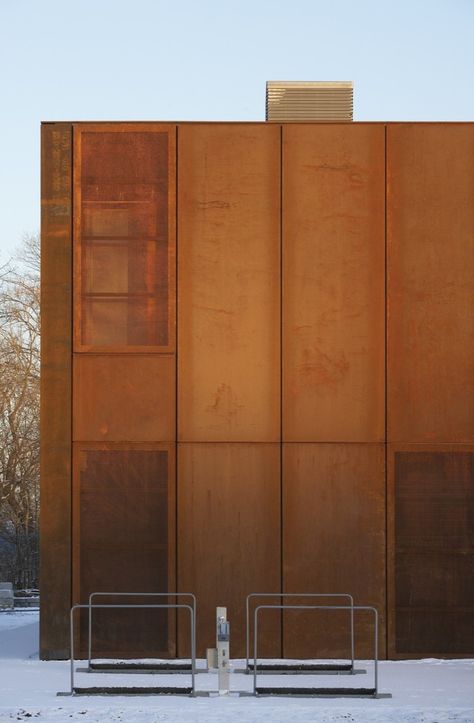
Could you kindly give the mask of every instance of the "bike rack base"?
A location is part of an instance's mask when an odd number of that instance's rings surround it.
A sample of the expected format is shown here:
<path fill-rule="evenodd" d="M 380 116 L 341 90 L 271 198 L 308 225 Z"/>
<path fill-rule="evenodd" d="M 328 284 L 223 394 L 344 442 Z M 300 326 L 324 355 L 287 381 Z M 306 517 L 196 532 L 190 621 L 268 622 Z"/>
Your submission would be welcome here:
<path fill-rule="evenodd" d="M 295 664 L 262 663 L 257 665 L 257 669 L 258 673 L 267 675 L 274 674 L 282 675 L 289 674 L 326 674 L 349 675 L 363 673 L 367 672 L 362 669 L 356 669 L 350 664 L 307 664 L 303 663 Z M 246 673 L 253 673 L 254 669 L 254 663 L 249 663 Z"/>
<path fill-rule="evenodd" d="M 115 673 L 162 674 L 189 674 L 192 669 L 191 664 L 183 663 L 95 663 L 91 663 L 89 667 L 83 670 L 93 673 Z"/>
<path fill-rule="evenodd" d="M 70 695 L 185 695 L 193 697 L 195 692 L 195 670 L 196 666 L 195 643 L 195 608 L 186 604 L 94 604 L 76 604 L 70 608 Z M 191 661 L 188 672 L 191 676 L 191 686 L 164 686 L 160 687 L 126 686 L 99 686 L 77 687 L 74 682 L 75 667 L 74 650 L 74 612 L 81 609 L 88 609 L 90 613 L 95 608 L 104 609 L 173 609 L 177 610 L 186 609 L 190 612 L 191 654 Z M 163 663 L 167 667 L 172 663 L 176 665 L 175 661 L 163 661 L 159 663 L 122 660 L 118 661 L 106 661 L 98 664 L 104 673 L 112 673 L 117 672 L 116 665 L 122 668 L 121 673 L 131 671 L 122 669 L 132 665 L 134 672 L 142 672 L 140 666 L 157 666 L 162 667 Z M 97 672 L 90 669 L 91 657 L 89 653 L 87 672 Z M 179 665 L 189 665 L 180 659 Z"/>
<path fill-rule="evenodd" d="M 303 687 L 257 687 L 255 691 L 257 696 L 289 696 L 293 697 L 297 696 L 312 697 L 366 697 L 373 698 L 377 697 L 375 688 L 345 688 L 341 687 L 331 688 Z"/>
<path fill-rule="evenodd" d="M 109 696 L 118 695 L 122 696 L 151 695 L 183 695 L 192 696 L 193 691 L 193 687 L 123 687 L 115 686 L 113 687 L 74 687 L 73 692 L 74 696 L 85 695 L 83 696 L 94 695 L 104 695 Z"/>

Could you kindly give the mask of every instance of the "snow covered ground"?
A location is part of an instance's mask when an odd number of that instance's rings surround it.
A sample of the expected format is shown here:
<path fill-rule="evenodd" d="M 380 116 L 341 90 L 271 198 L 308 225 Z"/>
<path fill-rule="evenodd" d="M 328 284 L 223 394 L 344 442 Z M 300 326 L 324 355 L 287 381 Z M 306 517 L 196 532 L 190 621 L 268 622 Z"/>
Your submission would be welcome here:
<path fill-rule="evenodd" d="M 20 611 L 0 613 L 0 722 L 35 720 L 54 723 L 76 721 L 106 723 L 120 721 L 124 723 L 347 723 L 380 723 L 386 722 L 421 723 L 474 722 L 474 660 L 443 661 L 437 660 L 382 662 L 379 667 L 380 692 L 392 693 L 392 698 L 370 699 L 253 698 L 239 697 L 235 693 L 225 697 L 124 697 L 57 697 L 56 692 L 69 690 L 69 664 L 65 662 L 44 662 L 38 660 L 38 611 L 25 609 Z M 367 668 L 367 675 L 347 676 L 300 676 L 294 679 L 287 676 L 261 676 L 258 685 L 314 685 L 323 686 L 346 685 L 372 687 L 372 663 L 358 660 L 357 668 Z M 188 676 L 114 675 L 78 673 L 76 685 L 187 685 Z M 234 691 L 251 691 L 252 677 L 233 672 L 230 685 Z M 217 688 L 216 674 L 209 673 L 197 675 L 197 690 L 211 691 Z M 232 661 L 235 668 L 242 667 L 244 661 Z"/>

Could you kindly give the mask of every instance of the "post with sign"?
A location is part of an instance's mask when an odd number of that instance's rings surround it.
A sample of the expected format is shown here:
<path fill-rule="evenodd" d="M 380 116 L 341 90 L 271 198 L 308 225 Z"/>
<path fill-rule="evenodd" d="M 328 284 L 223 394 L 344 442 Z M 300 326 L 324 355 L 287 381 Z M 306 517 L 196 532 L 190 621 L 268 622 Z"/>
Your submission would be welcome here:
<path fill-rule="evenodd" d="M 217 655 L 218 677 L 218 687 L 219 695 L 223 695 L 229 693 L 230 659 L 230 624 L 227 620 L 227 611 L 226 607 L 217 607 L 216 611 Z"/>

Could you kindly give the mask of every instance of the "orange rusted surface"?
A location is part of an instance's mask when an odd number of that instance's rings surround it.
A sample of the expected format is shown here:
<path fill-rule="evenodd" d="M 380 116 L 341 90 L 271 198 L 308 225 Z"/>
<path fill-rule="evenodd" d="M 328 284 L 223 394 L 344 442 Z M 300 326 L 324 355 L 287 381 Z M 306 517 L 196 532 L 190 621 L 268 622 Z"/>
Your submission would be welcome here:
<path fill-rule="evenodd" d="M 155 442 L 174 441 L 176 400 L 175 389 L 175 355 L 129 355 L 122 354 L 108 355 L 74 354 L 74 367 L 73 440 L 78 441 L 110 441 Z"/>
<path fill-rule="evenodd" d="M 280 430 L 280 128 L 268 125 L 196 125 L 178 127 L 178 232 L 179 236 L 178 287 L 178 439 L 182 441 L 279 441 Z"/>
<path fill-rule="evenodd" d="M 147 124 L 75 124 L 74 130 L 74 351 L 173 352 L 175 347 L 175 297 L 176 139 L 175 125 Z"/>
<path fill-rule="evenodd" d="M 73 447 L 73 603 L 86 602 L 91 592 L 105 591 L 136 592 L 152 592 L 174 590 L 176 584 L 175 569 L 175 521 L 175 445 L 145 444 L 75 443 Z M 162 657 L 175 655 L 175 611 L 99 610 L 94 612 L 93 648 L 97 657 Z M 78 637 L 79 650 L 83 655 L 87 650 L 87 614 L 82 614 Z M 134 599 L 127 602 L 149 603 L 150 599 Z M 109 602 L 125 602 L 115 598 Z"/>
<path fill-rule="evenodd" d="M 317 592 L 352 593 L 356 604 L 376 606 L 380 616 L 380 655 L 385 655 L 385 467 L 384 444 L 306 444 L 287 443 L 283 449 L 283 588 L 285 592 Z M 285 612 L 283 623 L 283 649 L 285 657 L 347 657 L 350 650 L 349 615 L 344 612 L 311 611 L 306 613 Z M 373 653 L 373 618 L 367 613 L 360 613 L 356 618 L 356 657 L 370 657 Z"/>
<path fill-rule="evenodd" d="M 68 608 L 95 588 L 176 589 L 198 596 L 198 655 L 214 642 L 216 605 L 227 605 L 232 627 L 232 657 L 245 654 L 244 605 L 248 592 L 351 592 L 359 604 L 374 604 L 381 614 L 380 653 L 401 656 L 465 654 L 472 615 L 468 539 L 474 441 L 473 266 L 474 124 L 240 124 L 81 123 L 43 125 L 43 239 L 42 486 L 42 657 L 68 657 Z M 262 656 L 314 657 L 349 655 L 348 613 L 262 613 L 259 651 Z M 116 613 L 94 629 L 99 653 L 124 656 L 190 655 L 188 616 L 143 617 L 134 633 L 134 617 Z M 372 654 L 372 620 L 367 616 L 356 620 L 356 656 Z M 388 411 L 388 452 L 385 470 L 385 407 Z M 74 228 L 74 269 L 71 258 L 71 224 Z M 83 627 L 75 641 L 84 649 Z"/>
<path fill-rule="evenodd" d="M 283 437 L 285 441 L 342 442 L 371 442 L 384 440 L 384 253 L 384 125 L 314 125 L 286 124 L 283 129 Z"/>
<path fill-rule="evenodd" d="M 474 444 L 393 443 L 388 445 L 387 466 L 387 499 L 388 655 L 392 658 L 447 657 L 472 657 L 474 653 L 473 640 L 474 594 L 472 572 L 474 561 L 472 546 L 472 523 L 474 507 L 473 487 L 474 473 Z"/>
<path fill-rule="evenodd" d="M 236 658 L 245 655 L 245 597 L 252 592 L 279 592 L 280 586 L 280 444 L 262 444 L 218 443 L 210 444 L 178 444 L 178 586 L 180 591 L 193 591 L 197 595 L 199 623 L 197 633 L 198 655 L 202 656 L 215 639 L 215 606 L 227 606 L 232 628 L 231 655 Z M 277 657 L 281 654 L 280 641 L 280 614 L 271 612 L 262 621 L 259 634 L 261 655 Z M 179 655 L 189 655 L 188 622 L 183 615 L 179 629 Z"/>
<path fill-rule="evenodd" d="M 176 126 L 156 124 L 80 124 L 75 126 L 74 207 L 74 313 L 75 351 L 73 369 L 73 430 L 75 466 L 73 488 L 73 601 L 85 601 L 91 591 L 109 590 L 154 592 L 175 589 L 175 480 L 176 393 L 175 316 Z M 176 618 L 174 612 L 121 612 L 105 615 L 93 632 L 95 649 L 105 655 L 136 657 L 150 654 L 158 656 L 176 653 Z"/>
<path fill-rule="evenodd" d="M 389 126 L 387 130 L 387 159 L 388 309 L 388 435 L 390 441 L 417 442 L 470 442 L 474 441 L 474 179 L 474 125 L 470 124 L 406 124 Z"/>
<path fill-rule="evenodd" d="M 41 209 L 42 213 L 41 244 L 42 248 L 41 271 L 41 312 L 42 316 L 41 361 L 41 533 L 40 537 L 41 585 L 40 654 L 43 659 L 69 658 L 69 634 L 68 613 L 71 603 L 71 377 L 72 320 L 71 315 L 72 298 L 71 287 L 72 259 L 71 229 L 72 219 L 72 127 L 66 123 L 42 125 Z"/>

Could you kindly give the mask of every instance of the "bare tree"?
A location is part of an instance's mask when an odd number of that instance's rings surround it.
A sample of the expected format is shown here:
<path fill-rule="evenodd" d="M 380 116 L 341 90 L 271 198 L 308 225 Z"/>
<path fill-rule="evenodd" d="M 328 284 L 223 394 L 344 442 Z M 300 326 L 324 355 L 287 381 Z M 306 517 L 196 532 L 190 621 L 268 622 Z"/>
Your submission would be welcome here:
<path fill-rule="evenodd" d="M 16 587 L 37 587 L 38 581 L 39 461 L 39 378 L 40 372 L 39 255 L 39 236 L 26 236 L 16 258 L 0 270 L 0 576 L 13 582 Z"/>

